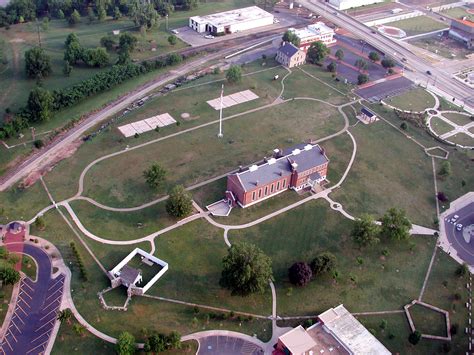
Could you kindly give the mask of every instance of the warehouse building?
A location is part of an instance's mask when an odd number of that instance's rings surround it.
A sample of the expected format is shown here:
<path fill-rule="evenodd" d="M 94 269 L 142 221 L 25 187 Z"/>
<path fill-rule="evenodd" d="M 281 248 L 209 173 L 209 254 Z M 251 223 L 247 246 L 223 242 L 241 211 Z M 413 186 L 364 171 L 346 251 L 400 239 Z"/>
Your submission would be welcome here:
<path fill-rule="evenodd" d="M 332 28 L 328 27 L 325 23 L 321 22 L 317 22 L 317 23 L 310 25 L 305 28 L 301 29 L 291 29 L 299 39 L 299 45 L 300 49 L 306 52 L 312 43 L 319 41 L 323 42 L 326 46 L 336 43 L 336 39 L 334 38 L 335 32 Z"/>
<path fill-rule="evenodd" d="M 200 33 L 208 32 L 214 35 L 220 35 L 234 33 L 274 24 L 274 16 L 256 6 L 243 8 L 204 16 L 194 16 L 189 18 L 189 27 Z"/>
<path fill-rule="evenodd" d="M 458 41 L 464 44 L 466 48 L 470 49 L 474 48 L 474 22 L 467 19 L 461 20 L 452 20 L 451 25 L 449 32 L 449 36 Z"/>
<path fill-rule="evenodd" d="M 331 5 L 339 10 L 344 10 L 356 7 L 358 7 L 371 4 L 378 3 L 382 2 L 384 0 L 329 0 L 329 4 L 331 4 Z"/>

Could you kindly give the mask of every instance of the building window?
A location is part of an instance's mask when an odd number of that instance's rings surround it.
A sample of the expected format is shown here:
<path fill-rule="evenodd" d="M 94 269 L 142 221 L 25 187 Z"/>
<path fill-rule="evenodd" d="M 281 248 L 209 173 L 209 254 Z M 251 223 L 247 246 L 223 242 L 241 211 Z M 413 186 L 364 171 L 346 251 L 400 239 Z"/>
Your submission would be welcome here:
<path fill-rule="evenodd" d="M 282 187 L 285 188 L 286 184 L 286 180 L 283 180 L 283 184 Z"/>
<path fill-rule="evenodd" d="M 277 191 L 280 190 L 280 181 L 278 181 L 277 184 Z"/>
<path fill-rule="evenodd" d="M 262 194 L 262 189 L 259 189 L 258 198 L 261 198 Z"/>
<path fill-rule="evenodd" d="M 274 185 L 272 182 L 271 189 L 271 193 L 275 192 L 274 191 Z"/>
<path fill-rule="evenodd" d="M 264 195 L 267 196 L 268 192 L 268 186 L 265 186 Z"/>
<path fill-rule="evenodd" d="M 252 197 L 252 201 L 254 201 L 256 196 L 256 192 L 254 191 L 253 190 Z"/>

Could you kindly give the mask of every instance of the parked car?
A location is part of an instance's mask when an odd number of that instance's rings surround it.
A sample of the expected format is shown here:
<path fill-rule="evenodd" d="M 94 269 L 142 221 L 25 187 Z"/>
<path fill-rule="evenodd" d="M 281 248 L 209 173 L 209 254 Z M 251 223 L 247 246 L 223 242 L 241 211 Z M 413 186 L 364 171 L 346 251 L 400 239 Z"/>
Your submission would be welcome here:
<path fill-rule="evenodd" d="M 459 231 L 461 231 L 463 227 L 463 225 L 461 224 L 457 224 L 456 226 L 456 230 Z"/>
<path fill-rule="evenodd" d="M 215 37 L 214 36 L 209 34 L 210 35 L 205 35 L 204 38 L 209 39 L 214 39 Z"/>
<path fill-rule="evenodd" d="M 175 29 L 174 29 L 170 31 L 174 34 L 179 34 L 179 31 Z"/>
<path fill-rule="evenodd" d="M 431 75 L 432 75 L 432 74 L 430 70 L 428 70 L 427 69 L 426 74 Z"/>
<path fill-rule="evenodd" d="M 455 214 L 451 219 L 451 222 L 454 223 L 459 219 L 459 216 Z"/>

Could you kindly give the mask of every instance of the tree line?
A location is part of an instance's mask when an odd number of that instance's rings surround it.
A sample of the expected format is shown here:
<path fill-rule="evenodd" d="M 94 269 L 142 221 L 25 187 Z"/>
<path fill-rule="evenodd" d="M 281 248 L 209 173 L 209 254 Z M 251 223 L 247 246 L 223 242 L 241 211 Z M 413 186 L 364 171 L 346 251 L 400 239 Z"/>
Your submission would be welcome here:
<path fill-rule="evenodd" d="M 12 0 L 6 7 L 0 7 L 0 27 L 10 26 L 9 25 L 31 21 L 39 17 L 44 17 L 60 19 L 67 19 L 72 26 L 79 21 L 81 16 L 88 16 L 89 18 L 97 16 L 100 21 L 108 15 L 117 19 L 123 14 L 133 19 L 136 25 L 143 26 L 152 26 L 159 16 L 166 16 L 176 10 L 189 10 L 198 6 L 198 0 L 153 0 L 150 2 L 145 2 L 138 0 L 132 0 L 128 1 L 120 0 Z"/>

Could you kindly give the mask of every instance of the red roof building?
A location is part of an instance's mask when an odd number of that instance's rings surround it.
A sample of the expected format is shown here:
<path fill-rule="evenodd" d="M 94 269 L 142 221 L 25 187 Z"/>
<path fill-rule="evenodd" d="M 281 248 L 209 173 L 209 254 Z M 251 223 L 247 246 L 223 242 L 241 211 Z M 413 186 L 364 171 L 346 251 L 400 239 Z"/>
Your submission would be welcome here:
<path fill-rule="evenodd" d="M 316 184 L 323 182 L 326 178 L 329 160 L 326 155 L 324 150 L 318 144 L 301 144 L 295 147 L 282 151 L 275 149 L 273 157 L 265 160 L 260 165 L 255 164 L 246 169 L 233 174 L 228 175 L 227 184 L 226 198 L 231 201 L 233 205 L 237 204 L 244 208 L 252 205 L 269 198 L 289 189 L 297 191 L 307 188 L 311 188 Z"/>

